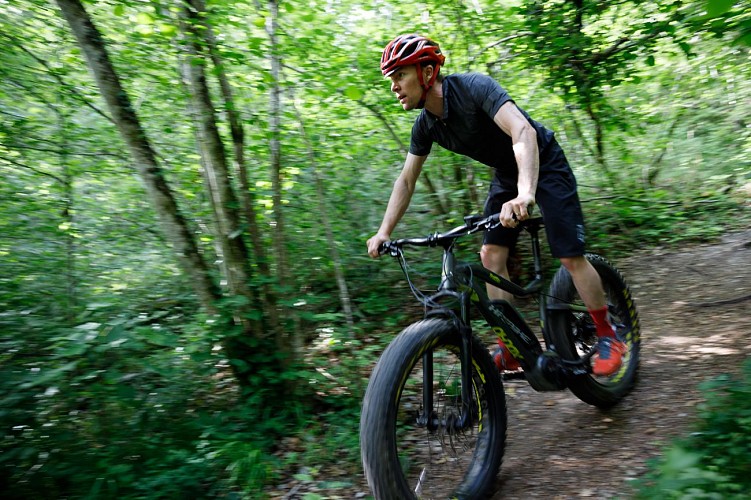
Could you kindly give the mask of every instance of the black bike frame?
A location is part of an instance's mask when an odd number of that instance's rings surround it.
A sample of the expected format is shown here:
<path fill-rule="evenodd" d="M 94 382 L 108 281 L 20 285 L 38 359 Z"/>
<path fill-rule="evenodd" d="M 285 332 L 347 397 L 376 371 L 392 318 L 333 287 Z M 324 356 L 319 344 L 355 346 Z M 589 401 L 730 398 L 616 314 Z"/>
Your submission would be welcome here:
<path fill-rule="evenodd" d="M 530 385 L 538 391 L 562 390 L 566 387 L 562 364 L 556 354 L 552 351 L 547 319 L 548 310 L 543 290 L 542 262 L 539 238 L 542 218 L 535 218 L 525 222 L 523 226 L 531 238 L 535 277 L 530 283 L 522 287 L 476 263 L 458 262 L 453 252 L 454 240 L 443 245 L 442 281 L 437 293 L 428 298 L 428 302 L 437 302 L 439 298 L 449 296 L 459 301 L 460 316 L 450 315 L 457 320 L 462 340 L 460 348 L 463 408 L 471 408 L 471 342 L 472 334 L 469 311 L 473 304 L 519 362 Z M 507 301 L 489 300 L 485 287 L 486 283 L 506 291 L 518 297 L 538 296 L 540 320 L 545 342 L 545 349 L 517 310 Z M 448 421 L 439 423 L 432 411 L 433 403 L 432 386 L 433 382 L 432 351 L 427 351 L 423 359 L 423 407 L 426 411 L 418 419 L 418 423 L 433 431 L 440 425 L 449 425 Z M 449 423 L 451 428 L 460 429 L 471 423 L 471 417 L 464 412 L 457 421 Z M 438 307 L 428 314 L 444 313 L 446 308 Z"/>
<path fill-rule="evenodd" d="M 546 302 L 541 292 L 543 287 L 542 264 L 539 237 L 539 231 L 542 225 L 542 218 L 534 218 L 525 223 L 524 228 L 530 234 L 534 267 L 534 278 L 527 286 L 522 287 L 476 263 L 457 262 L 451 245 L 444 247 L 442 272 L 443 280 L 437 295 L 449 293 L 459 298 L 461 305 L 461 322 L 465 325 L 469 325 L 469 304 L 473 303 L 493 329 L 501 338 L 525 368 L 530 366 L 542 352 L 541 346 L 535 335 L 516 309 L 508 302 L 489 299 L 484 285 L 489 284 L 519 297 L 538 296 L 540 319 L 546 346 L 549 346 L 549 337 L 546 332 L 544 320 L 547 314 Z"/>

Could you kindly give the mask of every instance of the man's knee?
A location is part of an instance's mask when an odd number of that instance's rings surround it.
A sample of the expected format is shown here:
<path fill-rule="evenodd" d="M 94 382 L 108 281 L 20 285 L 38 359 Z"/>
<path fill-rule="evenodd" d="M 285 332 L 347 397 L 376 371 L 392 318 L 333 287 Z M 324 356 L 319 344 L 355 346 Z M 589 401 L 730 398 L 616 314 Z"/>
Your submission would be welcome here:
<path fill-rule="evenodd" d="M 559 259 L 561 263 L 570 273 L 574 274 L 589 264 L 584 256 L 576 256 L 574 257 L 564 257 Z"/>
<path fill-rule="evenodd" d="M 496 272 L 500 270 L 505 270 L 508 256 L 508 248 L 497 245 L 491 245 L 487 244 L 482 246 L 480 253 L 480 256 L 483 266 Z"/>

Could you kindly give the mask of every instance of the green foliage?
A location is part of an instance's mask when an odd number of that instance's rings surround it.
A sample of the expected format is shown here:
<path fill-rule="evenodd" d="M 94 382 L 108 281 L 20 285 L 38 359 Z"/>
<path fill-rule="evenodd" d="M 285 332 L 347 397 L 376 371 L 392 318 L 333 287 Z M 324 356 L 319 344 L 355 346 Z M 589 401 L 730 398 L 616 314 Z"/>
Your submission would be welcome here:
<path fill-rule="evenodd" d="M 531 33 L 531 55 L 547 68 L 550 85 L 563 91 L 566 97 L 586 107 L 607 105 L 603 92 L 605 85 L 614 86 L 621 82 L 626 69 L 636 59 L 650 54 L 658 38 L 675 32 L 674 21 L 681 2 L 648 2 L 637 0 L 626 2 L 596 2 L 592 1 L 562 2 L 533 0 L 525 3 L 521 10 L 525 21 L 525 26 Z M 624 13 L 630 11 L 629 22 L 622 22 L 627 18 Z"/>
<path fill-rule="evenodd" d="M 751 46 L 751 4 L 746 0 L 739 1 L 733 0 L 704 0 L 703 5 L 705 10 L 696 14 L 692 21 L 698 25 L 703 26 L 711 33 L 719 37 L 729 37 L 736 43 Z"/>
<path fill-rule="evenodd" d="M 394 179 L 400 168 L 414 115 L 401 111 L 377 68 L 381 48 L 395 33 L 418 31 L 437 37 L 449 57 L 445 72 L 484 71 L 493 75 L 532 116 L 555 130 L 580 181 L 592 249 L 611 255 L 647 246 L 710 240 L 726 230 L 749 225 L 748 195 L 740 188 L 751 181 L 751 136 L 746 107 L 751 90 L 748 1 L 590 2 L 530 1 L 506 2 L 414 2 L 288 1 L 281 3 L 279 50 L 282 61 L 282 193 L 290 282 L 278 288 L 284 333 L 302 352 L 279 352 L 274 343 L 245 338 L 230 319 L 232 309 L 249 299 L 230 297 L 218 304 L 223 315 L 207 315 L 198 305 L 152 209 L 70 32 L 49 2 L 38 0 L 0 1 L 0 275 L 0 484 L 4 496 L 19 498 L 71 497 L 128 498 L 223 496 L 261 499 L 264 487 L 282 478 L 325 482 L 327 467 L 340 462 L 351 478 L 358 477 L 358 411 L 363 389 L 378 354 L 403 326 L 420 315 L 394 262 L 366 258 L 365 241 L 377 229 Z M 207 262 L 220 280 L 222 258 L 216 254 L 211 206 L 208 202 L 179 63 L 177 11 L 166 2 L 130 1 L 84 3 L 105 37 L 112 58 Z M 276 226 L 270 170 L 268 98 L 274 84 L 267 59 L 271 46 L 265 28 L 272 15 L 266 4 L 217 0 L 206 3 L 247 138 L 245 151 L 264 244 L 269 248 Z M 458 181 L 469 169 L 466 160 L 436 148 L 425 168 L 437 193 L 419 188 L 396 236 L 423 235 L 453 226 L 468 211 L 479 211 L 490 174 L 478 165 L 474 179 Z M 320 212 L 326 208 L 354 306 L 355 326 L 346 324 Z M 671 454 L 673 468 L 691 469 L 706 483 L 736 481 L 729 471 L 703 468 L 704 455 L 686 446 Z M 414 278 L 423 286 L 437 275 L 435 253 L 413 259 Z M 317 205 L 313 160 L 325 186 L 325 208 Z M 705 437 L 741 449 L 739 443 L 704 430 Z M 222 106 L 216 103 L 223 138 L 230 137 Z M 443 218 L 435 216 L 438 198 L 449 210 Z M 266 320 L 251 303 L 253 321 Z M 219 95 L 214 73 L 209 73 L 213 94 Z M 589 103 L 601 119 L 598 125 L 586 108 Z M 296 109 L 303 118 L 307 139 L 302 135 Z M 272 269 L 278 269 L 277 255 L 268 255 Z"/>
<path fill-rule="evenodd" d="M 286 404 L 284 412 L 266 395 L 242 398 L 230 367 L 232 361 L 224 357 L 210 321 L 189 326 L 173 304 L 167 316 L 158 311 L 104 323 L 88 322 L 73 328 L 49 332 L 41 356 L 24 363 L 31 341 L 3 337 L 4 351 L 11 353 L 3 364 L 0 386 L 0 424 L 6 433 L 0 445 L 0 477 L 10 497 L 89 496 L 96 498 L 144 498 L 159 492 L 159 497 L 193 497 L 234 492 L 256 493 L 275 475 L 270 452 L 274 443 L 298 424 L 297 405 Z M 3 327 L 22 328 L 34 338 L 33 322 L 15 323 L 7 320 Z"/>
<path fill-rule="evenodd" d="M 670 247 L 691 242 L 712 242 L 728 229 L 741 229 L 751 223 L 751 218 L 741 204 L 720 193 L 707 192 L 704 196 L 687 199 L 665 191 L 655 190 L 646 191 L 634 190 L 625 195 L 592 200 L 586 204 L 590 245 L 592 249 L 612 255 L 631 253 L 635 247 L 654 246 Z"/>
<path fill-rule="evenodd" d="M 713 498 L 734 499 L 747 498 L 751 492 L 751 478 L 748 473 L 751 463 L 751 359 L 744 363 L 740 376 L 721 376 L 702 385 L 706 401 L 698 408 L 698 421 L 692 434 L 688 437 L 675 442 L 666 450 L 662 458 L 651 463 L 650 471 L 642 482 L 637 498 L 651 499 L 678 498 Z"/>

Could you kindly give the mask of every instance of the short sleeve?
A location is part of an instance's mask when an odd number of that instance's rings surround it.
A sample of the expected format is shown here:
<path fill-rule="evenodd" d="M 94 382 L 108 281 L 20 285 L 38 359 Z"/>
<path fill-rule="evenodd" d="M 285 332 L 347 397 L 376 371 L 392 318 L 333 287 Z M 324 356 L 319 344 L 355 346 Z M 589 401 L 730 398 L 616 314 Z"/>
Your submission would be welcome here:
<path fill-rule="evenodd" d="M 468 87 L 476 104 L 492 119 L 496 114 L 502 105 L 509 101 L 513 101 L 504 88 L 499 85 L 494 79 L 484 75 L 474 74 L 474 84 Z"/>

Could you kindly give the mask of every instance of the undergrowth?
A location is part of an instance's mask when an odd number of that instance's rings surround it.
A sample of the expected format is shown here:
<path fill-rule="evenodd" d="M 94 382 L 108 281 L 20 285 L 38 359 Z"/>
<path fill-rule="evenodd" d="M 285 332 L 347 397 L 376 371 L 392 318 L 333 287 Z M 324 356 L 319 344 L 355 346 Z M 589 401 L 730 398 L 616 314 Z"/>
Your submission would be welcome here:
<path fill-rule="evenodd" d="M 676 440 L 665 449 L 661 457 L 649 463 L 649 472 L 642 481 L 636 497 L 642 499 L 743 499 L 751 497 L 751 395 L 751 360 L 746 360 L 739 376 L 722 375 L 700 386 L 706 400 L 698 409 L 698 421 L 693 432 L 689 436 Z"/>
<path fill-rule="evenodd" d="M 376 278 L 351 270 L 349 280 L 370 284 L 354 297 L 358 322 L 351 332 L 337 316 L 322 316 L 308 328 L 305 356 L 287 373 L 268 373 L 291 381 L 298 389 L 298 397 L 273 406 L 254 397 L 239 398 L 228 360 L 217 347 L 221 332 L 212 334 L 192 304 L 163 311 L 149 301 L 120 317 L 107 311 L 93 311 L 79 327 L 50 329 L 48 320 L 33 314 L 0 317 L 1 329 L 25 334 L 1 337 L 0 422 L 7 432 L 0 448 L 0 486 L 7 498 L 45 497 L 54 492 L 73 498 L 153 498 L 161 494 L 172 497 L 220 496 L 231 498 L 264 498 L 275 485 L 296 481 L 335 491 L 351 487 L 361 476 L 359 457 L 359 409 L 367 379 L 378 356 L 397 332 L 420 315 L 394 261 L 378 267 L 391 270 Z M 707 386 L 707 402 L 699 412 L 704 425 L 666 451 L 664 460 L 655 463 L 641 494 L 645 498 L 669 497 L 724 498 L 749 494 L 749 451 L 751 444 L 751 364 L 746 364 L 743 379 L 723 378 Z M 723 231 L 749 226 L 749 207 L 719 196 L 702 200 L 701 211 L 640 197 L 587 205 L 592 246 L 606 248 L 608 256 L 654 246 L 715 240 Z"/>

